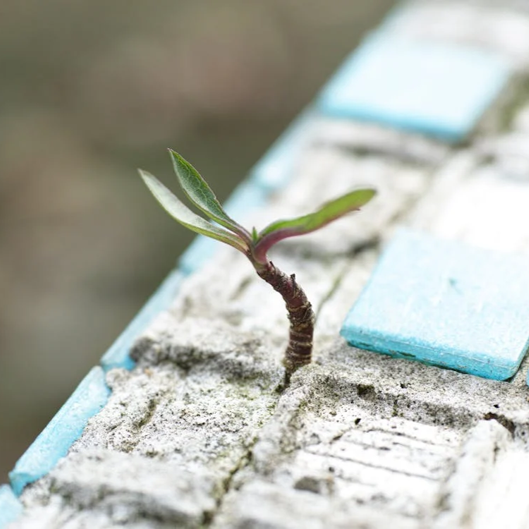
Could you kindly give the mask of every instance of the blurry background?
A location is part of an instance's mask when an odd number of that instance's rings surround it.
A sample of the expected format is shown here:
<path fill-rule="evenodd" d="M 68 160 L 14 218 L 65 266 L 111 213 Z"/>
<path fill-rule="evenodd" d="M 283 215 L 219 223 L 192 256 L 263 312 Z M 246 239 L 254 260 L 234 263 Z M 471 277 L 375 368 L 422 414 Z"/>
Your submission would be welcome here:
<path fill-rule="evenodd" d="M 164 178 L 172 174 L 166 147 L 176 148 L 198 168 L 223 200 L 293 118 L 304 107 L 368 29 L 373 28 L 391 5 L 393 0 L 352 1 L 264 0 L 260 2 L 183 0 L 149 2 L 133 0 L 2 0 L 0 7 L 0 484 L 14 463 L 159 284 L 193 236 L 161 212 L 136 175 L 136 167 L 143 167 Z"/>

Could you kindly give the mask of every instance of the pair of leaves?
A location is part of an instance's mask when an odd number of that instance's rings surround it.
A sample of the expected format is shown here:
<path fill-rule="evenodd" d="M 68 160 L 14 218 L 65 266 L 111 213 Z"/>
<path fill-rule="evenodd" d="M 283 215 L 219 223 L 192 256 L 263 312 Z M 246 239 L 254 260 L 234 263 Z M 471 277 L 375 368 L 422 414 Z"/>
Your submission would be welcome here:
<path fill-rule="evenodd" d="M 257 234 L 254 228 L 252 234 L 227 215 L 212 190 L 198 172 L 176 152 L 170 150 L 174 168 L 179 182 L 188 199 L 209 218 L 221 226 L 216 226 L 193 212 L 179 200 L 176 196 L 151 174 L 140 170 L 140 175 L 149 189 L 165 210 L 175 219 L 190 230 L 228 244 L 244 253 L 251 259 L 263 264 L 267 259 L 266 254 L 270 247 L 283 239 L 312 232 L 349 213 L 358 209 L 372 199 L 375 194 L 374 189 L 362 189 L 354 191 L 324 204 L 319 210 L 314 213 L 291 219 L 274 222 Z"/>
<path fill-rule="evenodd" d="M 179 182 L 188 199 L 200 210 L 213 220 L 230 231 L 214 225 L 193 212 L 186 206 L 165 186 L 153 175 L 143 170 L 139 171 L 141 177 L 151 192 L 161 205 L 173 218 L 192 231 L 215 239 L 228 244 L 245 253 L 249 249 L 248 242 L 250 237 L 246 230 L 227 215 L 220 203 L 208 185 L 196 170 L 176 152 L 170 150 L 174 168 Z"/>

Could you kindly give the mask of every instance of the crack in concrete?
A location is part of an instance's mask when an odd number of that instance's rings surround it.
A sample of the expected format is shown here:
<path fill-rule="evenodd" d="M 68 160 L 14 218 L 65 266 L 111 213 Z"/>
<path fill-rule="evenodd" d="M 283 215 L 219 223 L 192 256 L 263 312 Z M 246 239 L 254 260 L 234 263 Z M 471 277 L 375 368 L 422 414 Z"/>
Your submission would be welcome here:
<path fill-rule="evenodd" d="M 257 434 L 245 453 L 241 457 L 238 464 L 232 469 L 227 477 L 223 481 L 222 485 L 223 489 L 221 494 L 216 500 L 216 507 L 214 511 L 209 513 L 206 513 L 204 517 L 204 527 L 211 527 L 215 521 L 216 516 L 221 512 L 225 498 L 232 489 L 232 485 L 236 477 L 239 473 L 247 468 L 252 464 L 253 456 L 253 449 L 258 440 L 258 436 Z"/>

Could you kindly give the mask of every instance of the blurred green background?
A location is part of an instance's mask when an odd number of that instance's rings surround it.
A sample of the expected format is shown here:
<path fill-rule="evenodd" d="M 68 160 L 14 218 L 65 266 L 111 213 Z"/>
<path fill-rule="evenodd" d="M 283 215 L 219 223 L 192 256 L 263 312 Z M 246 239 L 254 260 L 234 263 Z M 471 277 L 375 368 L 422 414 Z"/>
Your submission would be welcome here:
<path fill-rule="evenodd" d="M 200 170 L 223 200 L 287 125 L 310 100 L 363 35 L 390 9 L 393 0 L 351 1 L 268 0 L 254 3 L 243 0 L 208 1 L 64 0 L 3 0 L 0 8 L 0 483 L 7 481 L 7 473 L 19 457 L 162 280 L 193 236 L 160 211 L 135 173 L 140 166 L 163 178 L 172 174 L 166 147 L 176 148 Z"/>

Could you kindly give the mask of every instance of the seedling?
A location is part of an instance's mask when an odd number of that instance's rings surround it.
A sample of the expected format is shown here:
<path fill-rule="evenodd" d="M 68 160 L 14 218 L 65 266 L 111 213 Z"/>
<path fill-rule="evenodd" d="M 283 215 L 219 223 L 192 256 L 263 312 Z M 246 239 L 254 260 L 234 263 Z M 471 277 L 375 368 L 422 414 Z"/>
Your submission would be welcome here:
<path fill-rule="evenodd" d="M 190 202 L 215 224 L 194 213 L 157 179 L 149 173 L 140 170 L 140 175 L 149 189 L 165 210 L 182 225 L 195 232 L 228 244 L 243 253 L 249 260 L 259 276 L 273 287 L 284 298 L 290 322 L 290 335 L 283 362 L 288 375 L 311 361 L 315 317 L 311 304 L 297 282 L 294 274 L 289 276 L 276 268 L 267 255 L 270 248 L 283 239 L 310 233 L 351 212 L 357 210 L 371 200 L 375 194 L 374 189 L 358 189 L 326 203 L 315 213 L 287 220 L 279 220 L 272 223 L 259 232 L 254 228 L 250 232 L 228 216 L 213 192 L 195 168 L 174 151 L 170 150 L 174 167 L 179 183 Z"/>

